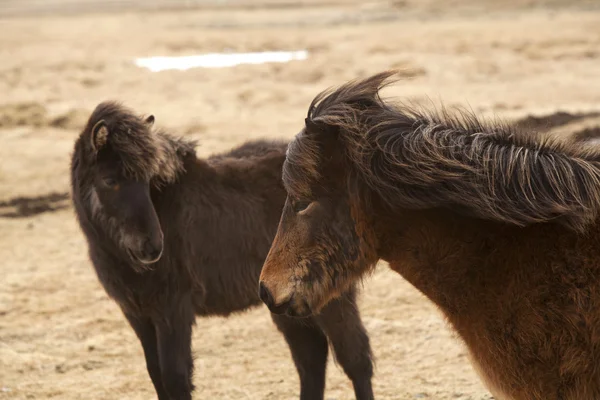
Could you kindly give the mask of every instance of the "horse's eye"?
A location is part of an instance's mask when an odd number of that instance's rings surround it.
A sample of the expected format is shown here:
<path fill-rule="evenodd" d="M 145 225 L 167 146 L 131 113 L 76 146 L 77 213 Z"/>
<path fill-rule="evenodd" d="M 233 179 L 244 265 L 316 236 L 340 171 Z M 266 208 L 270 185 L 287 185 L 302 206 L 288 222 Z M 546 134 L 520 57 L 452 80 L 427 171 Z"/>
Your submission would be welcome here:
<path fill-rule="evenodd" d="M 118 184 L 116 180 L 112 178 L 106 177 L 107 178 L 103 178 L 103 183 L 108 187 L 113 188 L 117 186 Z"/>
<path fill-rule="evenodd" d="M 307 209 L 308 207 L 312 202 L 308 201 L 298 201 L 293 204 L 293 208 L 294 212 L 298 213 L 303 211 Z"/>

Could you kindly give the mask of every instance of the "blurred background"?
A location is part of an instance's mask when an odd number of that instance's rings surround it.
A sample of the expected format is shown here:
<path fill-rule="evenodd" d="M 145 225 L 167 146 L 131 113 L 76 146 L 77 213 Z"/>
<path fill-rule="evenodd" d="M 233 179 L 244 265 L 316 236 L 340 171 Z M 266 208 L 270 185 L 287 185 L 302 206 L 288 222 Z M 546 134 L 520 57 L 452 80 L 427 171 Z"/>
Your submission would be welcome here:
<path fill-rule="evenodd" d="M 465 106 L 482 115 L 508 119 L 526 127 L 561 134 L 600 134 L 600 0 L 265 0 L 126 0 L 0 0 L 0 399 L 147 399 L 155 397 L 145 366 L 141 346 L 119 310 L 101 288 L 87 258 L 87 250 L 69 202 L 69 162 L 74 141 L 94 106 L 107 99 L 120 100 L 140 113 L 156 115 L 156 124 L 176 134 L 198 138 L 200 157 L 223 151 L 254 137 L 290 138 L 301 129 L 310 100 L 324 88 L 391 68 L 397 68 L 405 79 L 385 94 L 412 101 Z M 381 267 L 364 285 L 361 308 L 377 360 L 375 391 L 379 399 L 491 399 L 469 365 L 467 354 L 436 309 L 400 277 Z M 194 334 L 196 399 L 295 399 L 298 395 L 298 379 L 286 345 L 272 324 L 265 307 L 228 318 L 199 319 Z M 245 64 L 189 68 L 183 57 L 215 53 L 280 52 L 291 52 L 292 61 Z M 330 363 L 326 399 L 352 399 L 352 385 L 335 365 Z M 157 71 L 156 56 L 181 57 L 170 60 L 175 68 Z"/>

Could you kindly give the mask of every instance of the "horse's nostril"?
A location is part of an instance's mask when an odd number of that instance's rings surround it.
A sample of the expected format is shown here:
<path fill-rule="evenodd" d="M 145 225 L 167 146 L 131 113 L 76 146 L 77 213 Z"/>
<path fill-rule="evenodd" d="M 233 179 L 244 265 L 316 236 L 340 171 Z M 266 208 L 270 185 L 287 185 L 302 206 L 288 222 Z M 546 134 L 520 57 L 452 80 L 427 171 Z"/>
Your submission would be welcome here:
<path fill-rule="evenodd" d="M 259 296 L 262 301 L 270 308 L 274 305 L 274 300 L 270 292 L 262 280 L 259 284 Z"/>
<path fill-rule="evenodd" d="M 150 240 L 146 240 L 143 247 L 144 251 L 144 252 L 149 258 L 154 259 L 158 258 L 161 254 L 162 253 L 162 249 L 155 247 Z"/>
<path fill-rule="evenodd" d="M 266 304 L 270 311 L 274 314 L 284 314 L 290 312 L 290 307 L 293 303 L 293 296 L 288 299 L 280 304 L 275 304 L 275 300 L 272 294 L 265 284 L 261 281 L 259 284 L 259 296 L 262 301 Z"/>

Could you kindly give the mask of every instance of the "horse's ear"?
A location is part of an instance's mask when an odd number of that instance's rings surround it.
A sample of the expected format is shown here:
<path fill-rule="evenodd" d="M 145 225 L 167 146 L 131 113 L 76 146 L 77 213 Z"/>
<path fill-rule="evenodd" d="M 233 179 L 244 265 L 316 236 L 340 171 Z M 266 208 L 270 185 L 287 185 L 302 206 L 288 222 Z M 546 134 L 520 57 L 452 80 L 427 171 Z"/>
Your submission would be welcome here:
<path fill-rule="evenodd" d="M 305 118 L 305 133 L 308 137 L 312 137 L 316 142 L 323 153 L 326 154 L 335 148 L 337 142 L 339 129 L 335 126 L 328 125 L 327 123 L 320 121 L 316 121 L 309 118 Z"/>
<path fill-rule="evenodd" d="M 307 136 L 319 137 L 328 138 L 337 138 L 338 127 L 330 125 L 325 122 L 321 121 L 316 121 L 310 118 L 305 118 L 305 132 Z M 325 133 L 328 135 L 321 135 Z"/>
<path fill-rule="evenodd" d="M 107 142 L 109 132 L 107 128 L 106 124 L 104 120 L 99 120 L 94 126 L 91 131 L 91 135 L 90 140 L 91 146 L 94 151 L 97 152 L 105 146 Z"/>
<path fill-rule="evenodd" d="M 305 130 L 307 134 L 312 134 L 320 132 L 322 129 L 318 123 L 307 117 L 306 119 L 305 117 Z"/>
<path fill-rule="evenodd" d="M 149 115 L 145 120 L 145 124 L 149 127 L 153 126 L 155 119 L 154 115 Z"/>

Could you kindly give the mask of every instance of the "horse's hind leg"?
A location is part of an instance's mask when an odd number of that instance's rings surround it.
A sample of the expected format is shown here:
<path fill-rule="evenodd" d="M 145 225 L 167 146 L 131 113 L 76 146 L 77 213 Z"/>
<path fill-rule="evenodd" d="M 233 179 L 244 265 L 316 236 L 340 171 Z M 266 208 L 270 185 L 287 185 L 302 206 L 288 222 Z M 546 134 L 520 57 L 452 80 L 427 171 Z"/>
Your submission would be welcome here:
<path fill-rule="evenodd" d="M 162 381 L 159 358 L 157 344 L 156 332 L 151 320 L 148 318 L 140 316 L 139 317 L 130 315 L 126 313 L 125 316 L 141 342 L 145 356 L 147 369 L 157 394 L 159 400 L 170 400 L 164 388 Z"/>
<path fill-rule="evenodd" d="M 191 309 L 191 303 L 185 302 L 178 302 L 165 311 L 164 317 L 155 324 L 156 328 L 162 381 L 165 389 L 171 400 L 191 400 L 191 394 L 194 388 L 192 383 L 193 363 L 191 348 L 191 338 L 194 315 Z"/>
<path fill-rule="evenodd" d="M 362 323 L 356 301 L 356 292 L 354 288 L 338 298 L 332 301 L 326 306 L 316 318 L 319 324 L 329 339 L 335 353 L 336 359 L 353 383 L 356 399 L 361 400 L 370 400 L 374 399 L 372 387 L 373 366 L 372 355 L 368 335 Z"/>
<path fill-rule="evenodd" d="M 300 383 L 301 387 L 300 396 L 300 400 L 318 400 L 323 399 L 325 386 L 325 380 L 328 351 L 328 346 L 327 339 L 321 330 L 312 319 L 296 319 L 280 315 L 271 314 L 273 321 L 284 336 L 289 347 L 300 378 Z"/>

